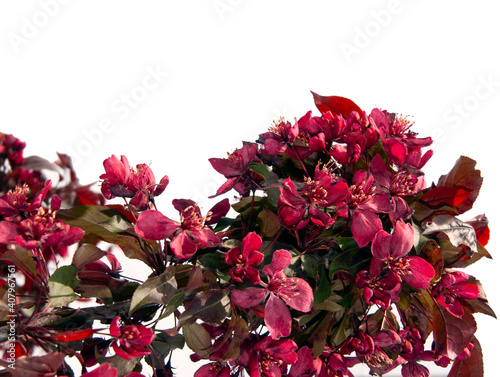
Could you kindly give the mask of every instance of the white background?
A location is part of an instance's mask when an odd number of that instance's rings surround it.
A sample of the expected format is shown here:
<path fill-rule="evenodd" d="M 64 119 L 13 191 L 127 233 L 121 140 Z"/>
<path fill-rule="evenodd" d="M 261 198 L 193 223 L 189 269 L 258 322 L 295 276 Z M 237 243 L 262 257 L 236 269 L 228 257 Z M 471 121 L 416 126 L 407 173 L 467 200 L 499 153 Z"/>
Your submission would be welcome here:
<path fill-rule="evenodd" d="M 484 177 L 483 188 L 474 209 L 462 218 L 487 213 L 493 230 L 488 250 L 498 260 L 498 188 L 498 107 L 500 96 L 500 63 L 498 10 L 495 2 L 445 1 L 254 1 L 244 0 L 166 1 L 26 0 L 0 2 L 0 131 L 13 134 L 27 142 L 26 155 L 36 154 L 51 160 L 56 160 L 55 151 L 72 154 L 83 184 L 97 181 L 103 170 L 101 162 L 112 154 L 126 154 L 132 164 L 149 162 L 158 179 L 166 173 L 172 182 L 158 201 L 159 210 L 176 217 L 170 203 L 173 198 L 193 198 L 207 210 L 216 202 L 204 199 L 223 181 L 206 160 L 211 157 L 223 157 L 246 140 L 252 141 L 282 114 L 292 121 L 314 107 L 310 89 L 322 95 L 340 95 L 350 98 L 368 112 L 375 106 L 410 116 L 416 123 L 413 130 L 435 138 L 434 156 L 424 169 L 429 183 L 448 172 L 460 154 L 476 159 Z M 483 346 L 487 377 L 495 377 L 499 324 L 494 319 L 478 314 L 478 337 Z M 496 260 L 482 260 L 468 272 L 478 277 L 484 285 L 493 308 L 500 312 L 500 296 L 496 288 L 500 267 Z M 186 361 L 178 372 L 180 376 L 192 375 Z"/>

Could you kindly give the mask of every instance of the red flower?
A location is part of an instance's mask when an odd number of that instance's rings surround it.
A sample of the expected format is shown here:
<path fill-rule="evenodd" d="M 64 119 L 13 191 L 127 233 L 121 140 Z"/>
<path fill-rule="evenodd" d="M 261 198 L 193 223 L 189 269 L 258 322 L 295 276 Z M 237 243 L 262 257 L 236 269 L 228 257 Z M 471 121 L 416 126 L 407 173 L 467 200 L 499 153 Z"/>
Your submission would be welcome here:
<path fill-rule="evenodd" d="M 132 172 L 130 179 L 127 185 L 127 189 L 134 193 L 129 203 L 140 211 L 147 210 L 150 202 L 154 203 L 154 198 L 162 193 L 165 189 L 169 182 L 168 175 L 163 177 L 157 186 L 154 175 L 149 166 L 145 164 L 138 164 L 135 171 Z"/>
<path fill-rule="evenodd" d="M 433 288 L 432 292 L 438 304 L 445 308 L 450 314 L 456 317 L 461 318 L 464 312 L 461 304 L 460 303 L 460 299 L 474 300 L 478 298 L 479 293 L 479 289 L 477 285 L 467 282 L 469 276 L 465 273 L 461 271 L 455 271 L 443 276 L 436 286 Z"/>
<path fill-rule="evenodd" d="M 430 137 L 422 139 L 416 137 L 416 133 L 409 131 L 413 123 L 392 113 L 383 112 L 378 109 L 374 109 L 370 115 L 379 129 L 383 140 L 384 148 L 390 158 L 396 165 L 400 166 L 404 164 L 412 150 L 413 149 L 421 149 L 422 147 L 426 147 L 432 144 L 432 140 Z"/>
<path fill-rule="evenodd" d="M 177 222 L 172 220 L 155 210 L 148 210 L 141 213 L 138 218 L 135 227 L 136 233 L 142 238 L 149 240 L 162 240 L 167 238 L 171 239 L 170 246 L 177 257 L 184 259 L 193 256 L 198 248 L 203 246 L 210 247 L 218 246 L 220 240 L 210 227 L 205 225 L 206 221 L 213 220 L 214 217 L 220 218 L 229 210 L 229 206 L 218 204 L 212 208 L 215 212 L 209 211 L 206 217 L 203 217 L 198 206 L 194 201 L 185 199 L 176 199 L 172 201 L 174 206 L 180 213 L 181 222 Z M 223 202 L 228 204 L 227 198 Z"/>
<path fill-rule="evenodd" d="M 424 289 L 428 288 L 431 280 L 435 274 L 434 268 L 425 260 L 417 256 L 406 257 L 413 246 L 413 240 L 414 232 L 410 224 L 406 224 L 402 221 L 398 220 L 395 226 L 394 233 L 390 234 L 382 230 L 376 234 L 372 244 L 372 253 L 375 259 L 371 260 L 374 268 L 385 263 L 389 268 L 405 280 L 407 283 L 416 288 Z"/>
<path fill-rule="evenodd" d="M 356 356 L 372 367 L 377 368 L 392 364 L 393 361 L 389 357 L 381 348 L 382 347 L 390 346 L 399 341 L 400 344 L 400 339 L 397 333 L 391 330 L 388 335 L 387 333 L 383 333 L 382 341 L 378 341 L 377 337 L 373 338 L 364 332 L 358 331 L 355 336 L 350 339 L 348 344 L 344 347 L 349 350 L 353 350 L 356 352 Z"/>
<path fill-rule="evenodd" d="M 194 377 L 230 377 L 231 368 L 219 361 L 206 364 L 201 367 L 194 373 Z"/>
<path fill-rule="evenodd" d="M 293 365 L 297 360 L 297 356 L 296 351 L 298 347 L 294 341 L 290 340 L 274 340 L 268 336 L 256 343 L 251 342 L 245 343 L 240 358 L 235 362 L 249 369 L 249 373 L 251 377 L 259 377 L 263 376 L 270 377 L 278 377 L 285 376 L 289 365 Z"/>
<path fill-rule="evenodd" d="M 330 112 L 324 113 L 319 117 L 311 117 L 311 110 L 299 119 L 298 123 L 300 131 L 309 135 L 309 147 L 312 152 L 330 150 L 334 141 L 341 140 L 345 127 L 346 129 L 346 120 L 340 115 L 334 115 Z"/>
<path fill-rule="evenodd" d="M 47 180 L 42 191 L 39 191 L 31 201 L 28 202 L 29 186 L 25 184 L 22 186 L 16 186 L 16 188 L 7 192 L 0 200 L 0 215 L 7 217 L 24 216 L 28 213 L 36 212 L 41 205 L 47 194 L 51 186 L 51 180 Z"/>
<path fill-rule="evenodd" d="M 412 195 L 416 195 L 426 186 L 423 177 L 423 173 L 418 169 L 410 167 L 401 168 L 394 174 L 386 165 L 383 161 L 380 155 L 377 154 L 370 163 L 370 172 L 373 176 L 377 188 L 375 193 L 390 197 L 394 211 L 390 213 L 391 219 L 394 223 L 399 219 L 406 219 L 412 215 L 413 211 L 402 197 Z"/>
<path fill-rule="evenodd" d="M 111 346 L 117 355 L 125 359 L 130 360 L 135 357 L 149 355 L 151 351 L 146 347 L 154 340 L 154 334 L 152 330 L 140 324 L 134 325 L 129 325 L 119 324 L 120 320 L 120 317 L 115 317 L 110 326 L 110 335 L 114 337 Z"/>
<path fill-rule="evenodd" d="M 158 185 L 156 184 L 154 174 L 147 164 L 137 164 L 136 170 L 132 170 L 126 157 L 122 155 L 120 161 L 114 154 L 110 158 L 106 159 L 103 163 L 106 173 L 100 176 L 102 180 L 101 191 L 107 200 L 116 197 L 121 197 L 132 198 L 130 204 L 140 211 L 147 210 L 150 202 L 154 202 L 154 197 L 160 195 L 165 189 L 169 182 L 168 176 L 164 176 Z"/>
<path fill-rule="evenodd" d="M 418 363 L 418 361 L 434 361 L 435 359 L 433 351 L 424 351 L 424 345 L 419 332 L 417 329 L 408 327 L 399 333 L 402 340 L 401 347 L 401 358 L 407 362 L 402 367 L 401 373 L 403 377 L 429 377 L 430 375 L 428 369 L 423 365 Z"/>
<path fill-rule="evenodd" d="M 312 289 L 305 280 L 295 277 L 287 277 L 282 271 L 291 264 L 291 254 L 286 250 L 279 250 L 274 252 L 271 265 L 268 265 L 263 268 L 263 273 L 269 277 L 269 283 L 259 282 L 264 288 L 251 287 L 243 290 L 233 290 L 232 295 L 234 304 L 242 308 L 248 308 L 257 305 L 261 302 L 269 295 L 269 298 L 265 306 L 264 321 L 273 339 L 277 339 L 289 335 L 291 331 L 291 316 L 289 310 L 286 305 L 303 312 L 308 312 L 311 308 L 313 297 Z"/>
<path fill-rule="evenodd" d="M 356 277 L 355 282 L 356 287 L 363 289 L 363 296 L 366 302 L 371 305 L 380 305 L 383 309 L 388 310 L 391 304 L 399 302 L 399 294 L 401 290 L 401 279 L 397 274 L 390 270 L 385 271 L 383 272 L 375 266 L 371 265 L 369 271 L 360 271 Z"/>
<path fill-rule="evenodd" d="M 286 152 L 295 141 L 299 135 L 299 126 L 297 122 L 292 125 L 291 123 L 284 120 L 282 117 L 279 122 L 274 121 L 272 126 L 269 128 L 269 132 L 264 133 L 259 136 L 259 140 L 264 143 L 264 148 L 260 152 L 265 155 L 270 155 L 275 156 Z M 291 157 L 297 157 L 292 152 Z"/>
<path fill-rule="evenodd" d="M 11 134 L 6 134 L 0 133 L 0 158 L 8 160 L 11 170 L 17 166 L 22 165 L 25 160 L 23 156 L 23 151 L 27 143 L 22 142 Z"/>
<path fill-rule="evenodd" d="M 235 266 L 234 268 L 229 271 L 230 276 L 237 282 L 242 282 L 244 277 L 253 284 L 258 284 L 261 282 L 258 270 L 254 267 L 261 263 L 264 257 L 263 253 L 259 252 L 262 246 L 262 239 L 256 232 L 250 232 L 242 239 L 242 249 L 238 246 L 232 248 L 226 253 L 225 260 L 227 264 Z"/>
<path fill-rule="evenodd" d="M 261 177 L 249 169 L 250 163 L 255 162 L 259 163 L 263 162 L 257 157 L 258 148 L 257 144 L 245 144 L 243 148 L 235 150 L 233 153 L 229 154 L 227 159 L 214 158 L 208 159 L 214 169 L 228 179 L 217 191 L 212 197 L 220 195 L 229 191 L 234 188 L 240 195 L 248 195 L 250 189 L 255 189 L 260 181 Z"/>
<path fill-rule="evenodd" d="M 58 250 L 62 250 L 67 246 L 71 245 L 79 241 L 84 236 L 84 231 L 78 228 L 73 228 L 56 218 L 56 210 L 59 209 L 60 201 L 56 196 L 52 200 L 50 209 L 39 207 L 37 212 L 26 219 L 17 224 L 5 221 L 0 222 L 0 243 L 6 244 L 15 242 L 27 249 L 32 249 L 52 247 L 56 253 Z"/>
<path fill-rule="evenodd" d="M 391 204 L 386 196 L 375 193 L 376 188 L 373 176 L 370 172 L 358 171 L 354 174 L 352 184 L 349 188 L 350 191 L 347 196 L 347 204 L 350 210 L 352 222 L 351 231 L 354 238 L 360 247 L 366 246 L 373 238 L 378 231 L 382 229 L 382 222 L 376 213 L 388 213 L 393 211 Z"/>
<path fill-rule="evenodd" d="M 360 362 L 354 357 L 344 357 L 341 353 L 334 352 L 328 351 L 330 352 L 325 352 L 316 359 L 317 367 L 317 377 L 355 377 L 349 369 Z"/>
<path fill-rule="evenodd" d="M 92 372 L 87 372 L 82 374 L 81 377 L 117 377 L 118 372 L 117 368 L 111 367 L 110 364 L 106 363 L 101 365 L 97 368 L 91 371 Z"/>
<path fill-rule="evenodd" d="M 280 199 L 278 203 L 278 215 L 282 224 L 293 230 L 297 230 L 307 225 L 309 221 L 318 226 L 328 228 L 332 226 L 335 220 L 323 210 L 335 205 L 337 214 L 344 217 L 348 215 L 345 200 L 348 190 L 347 184 L 343 181 L 341 181 L 330 172 L 328 166 L 321 169 L 317 165 L 314 180 L 310 178 L 306 179 L 304 184 L 299 191 L 291 179 L 287 178 L 280 189 Z"/>
<path fill-rule="evenodd" d="M 101 187 L 101 191 L 106 199 L 111 199 L 115 197 L 130 197 L 134 194 L 125 187 L 129 181 L 131 173 L 131 169 L 127 157 L 122 155 L 120 160 L 113 154 L 110 158 L 104 160 L 103 164 L 106 172 L 99 177 L 103 180 Z"/>
<path fill-rule="evenodd" d="M 340 137 L 337 141 L 347 145 L 337 144 L 331 146 L 329 153 L 339 164 L 346 165 L 354 164 L 366 150 L 370 149 L 379 139 L 379 132 L 373 121 L 364 112 L 360 113 L 356 111 L 352 111 L 345 119 L 346 124 Z"/>

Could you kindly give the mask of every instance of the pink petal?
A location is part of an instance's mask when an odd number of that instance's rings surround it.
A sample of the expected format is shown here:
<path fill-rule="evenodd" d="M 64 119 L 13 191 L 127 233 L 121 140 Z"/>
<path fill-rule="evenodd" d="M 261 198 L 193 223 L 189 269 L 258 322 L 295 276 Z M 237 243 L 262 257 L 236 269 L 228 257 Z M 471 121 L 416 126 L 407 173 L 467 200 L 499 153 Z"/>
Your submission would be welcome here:
<path fill-rule="evenodd" d="M 154 210 L 146 210 L 139 215 L 137 222 L 134 228 L 138 236 L 147 240 L 160 240 L 168 238 L 178 229 L 180 225 L 162 214 L 161 212 Z"/>
<path fill-rule="evenodd" d="M 391 240 L 393 236 L 381 229 L 375 236 L 372 243 L 371 250 L 374 257 L 383 260 L 388 260 L 391 256 L 391 250 L 390 248 L 391 244 Z"/>
<path fill-rule="evenodd" d="M 263 301 L 267 292 L 266 293 L 266 289 L 254 287 L 250 287 L 243 290 L 233 290 L 231 294 L 232 294 L 232 300 L 235 305 L 243 309 L 251 307 L 257 305 Z"/>
<path fill-rule="evenodd" d="M 396 224 L 395 229 L 391 241 L 391 253 L 393 258 L 396 259 L 404 256 L 408 254 L 411 249 L 413 245 L 413 241 L 414 233 L 413 229 L 410 223 L 405 223 L 399 219 Z"/>
<path fill-rule="evenodd" d="M 351 230 L 354 238 L 358 244 L 359 247 L 363 247 L 367 245 L 373 238 L 378 231 L 382 229 L 382 223 L 379 217 L 375 213 L 367 211 L 354 211 L 352 218 L 352 223 Z"/>
<path fill-rule="evenodd" d="M 119 327 L 120 317 L 118 316 L 114 318 L 111 324 L 109 329 L 110 333 L 111 336 L 115 337 L 119 337 L 120 333 Z"/>
<path fill-rule="evenodd" d="M 407 157 L 408 153 L 408 149 L 405 144 L 398 139 L 394 138 L 389 138 L 384 141 L 384 148 L 391 159 L 396 165 L 401 166 L 405 161 Z"/>
<path fill-rule="evenodd" d="M 272 260 L 271 266 L 273 273 L 279 271 L 281 271 L 288 267 L 291 263 L 292 257 L 289 251 L 282 249 L 283 250 L 278 250 L 274 252 Z"/>
<path fill-rule="evenodd" d="M 215 205 L 209 210 L 210 216 L 210 218 L 205 221 L 205 225 L 210 225 L 217 224 L 222 217 L 226 215 L 230 208 L 230 204 L 228 199 L 226 198 L 219 202 Z"/>
<path fill-rule="evenodd" d="M 209 198 L 213 198 L 214 197 L 225 193 L 229 191 L 234 188 L 237 184 L 240 177 L 232 177 L 234 178 L 229 178 L 217 191 L 215 195 L 210 196 Z"/>
<path fill-rule="evenodd" d="M 251 232 L 246 235 L 243 239 L 242 244 L 243 252 L 243 256 L 247 257 L 250 255 L 251 251 L 260 251 L 261 248 L 263 243 L 261 237 L 256 233 L 255 232 Z"/>
<path fill-rule="evenodd" d="M 472 283 L 462 282 L 464 283 L 458 283 L 449 288 L 449 291 L 453 292 L 453 293 L 461 298 L 471 300 L 473 300 L 477 299 L 479 294 L 479 290 L 478 286 Z"/>
<path fill-rule="evenodd" d="M 195 241 L 185 232 L 187 231 L 182 231 L 174 237 L 170 243 L 170 246 L 177 257 L 184 259 L 188 258 L 194 255 L 197 250 L 197 246 Z"/>
<path fill-rule="evenodd" d="M 241 254 L 240 248 L 238 247 L 233 247 L 226 253 L 225 258 L 225 262 L 228 264 L 232 265 L 236 265 L 238 261 L 238 259 Z"/>
<path fill-rule="evenodd" d="M 414 256 L 402 258 L 409 263 L 409 273 L 403 275 L 403 279 L 409 284 L 415 288 L 424 289 L 428 288 L 432 279 L 435 275 L 435 271 L 432 265 L 420 257 Z"/>
<path fill-rule="evenodd" d="M 217 245 L 220 244 L 220 238 L 216 235 L 212 229 L 208 227 L 205 227 L 201 229 L 192 228 L 188 231 L 196 241 L 205 246 L 212 247 Z"/>
<path fill-rule="evenodd" d="M 278 339 L 290 335 L 291 331 L 291 315 L 288 308 L 284 302 L 278 298 L 273 294 L 271 294 L 269 299 L 265 306 L 264 321 L 271 335 L 272 339 Z"/>
<path fill-rule="evenodd" d="M 166 188 L 169 183 L 169 178 L 166 174 L 161 180 L 159 184 L 156 187 L 154 194 L 156 196 L 160 195 Z"/>
<path fill-rule="evenodd" d="M 286 278 L 278 292 L 279 297 L 283 299 L 288 305 L 294 309 L 304 312 L 310 311 L 313 299 L 313 292 L 311 286 L 304 280 L 300 278 L 294 277 Z"/>

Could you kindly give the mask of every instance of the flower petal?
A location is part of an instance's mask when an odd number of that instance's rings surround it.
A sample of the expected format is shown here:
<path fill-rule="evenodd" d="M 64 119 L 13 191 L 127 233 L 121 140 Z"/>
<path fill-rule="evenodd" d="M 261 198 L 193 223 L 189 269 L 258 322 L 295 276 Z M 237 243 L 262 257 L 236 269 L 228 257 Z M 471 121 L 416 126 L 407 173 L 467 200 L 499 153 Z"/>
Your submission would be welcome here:
<path fill-rule="evenodd" d="M 352 218 L 352 224 L 351 228 L 353 236 L 355 240 L 358 244 L 358 246 L 363 247 L 373 240 L 373 238 L 378 231 L 382 229 L 382 223 L 379 217 L 375 213 L 367 211 L 354 211 Z"/>
<path fill-rule="evenodd" d="M 233 290 L 231 294 L 232 294 L 232 300 L 235 305 L 243 309 L 251 307 L 257 305 L 263 301 L 265 297 L 266 293 L 266 289 L 254 287 L 250 287 L 243 290 Z"/>
<path fill-rule="evenodd" d="M 149 240 L 160 240 L 168 238 L 179 228 L 179 224 L 165 216 L 161 212 L 154 210 L 146 210 L 139 215 L 137 222 L 134 228 L 139 237 Z"/>
<path fill-rule="evenodd" d="M 265 310 L 264 321 L 271 335 L 272 339 L 278 339 L 290 335 L 291 331 L 291 315 L 288 308 L 284 302 L 271 293 L 270 297 L 268 301 L 265 306 Z"/>
<path fill-rule="evenodd" d="M 177 235 L 171 240 L 170 246 L 177 257 L 183 259 L 188 258 L 195 254 L 197 250 L 197 246 L 195 241 L 185 232 L 187 231 L 183 231 Z"/>

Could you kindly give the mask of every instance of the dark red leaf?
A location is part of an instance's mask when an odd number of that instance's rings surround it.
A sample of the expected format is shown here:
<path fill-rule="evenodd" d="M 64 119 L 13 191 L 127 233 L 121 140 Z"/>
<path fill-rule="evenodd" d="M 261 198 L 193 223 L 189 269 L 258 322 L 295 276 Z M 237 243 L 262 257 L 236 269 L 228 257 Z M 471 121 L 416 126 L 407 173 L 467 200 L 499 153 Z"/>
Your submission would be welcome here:
<path fill-rule="evenodd" d="M 459 214 L 463 213 L 471 209 L 479 193 L 483 179 L 480 174 L 480 171 L 475 169 L 476 161 L 467 157 L 461 156 L 456 162 L 452 170 L 447 174 L 440 177 L 437 186 L 441 187 L 443 186 L 452 187 L 465 190 L 469 193 L 468 197 L 459 204 L 456 207 Z"/>
<path fill-rule="evenodd" d="M 480 377 L 484 375 L 484 371 L 482 351 L 479 341 L 473 336 L 472 342 L 474 347 L 471 351 L 471 356 L 463 360 L 455 360 L 449 373 L 447 377 Z"/>
<path fill-rule="evenodd" d="M 93 328 L 88 328 L 88 329 L 69 331 L 64 332 L 52 335 L 52 340 L 59 342 L 71 342 L 85 339 L 91 336 L 96 330 L 91 329 Z"/>
<path fill-rule="evenodd" d="M 443 186 L 439 186 L 431 189 L 424 194 L 421 198 L 422 202 L 429 206 L 434 207 L 445 204 L 455 207 L 457 206 L 469 197 L 469 193 L 465 190 L 460 188 L 455 187 Z"/>
<path fill-rule="evenodd" d="M 312 92 L 315 104 L 319 111 L 322 113 L 332 112 L 334 116 L 335 115 L 341 115 L 346 119 L 352 111 L 355 111 L 362 115 L 362 109 L 351 100 L 343 97 L 337 96 L 322 96 Z"/>
<path fill-rule="evenodd" d="M 24 356 L 17 359 L 15 365 L 15 369 L 10 370 L 12 377 L 53 377 L 62 364 L 66 355 L 61 352 L 54 352 L 40 356 L 34 356 L 32 357 Z"/>
<path fill-rule="evenodd" d="M 467 346 L 472 339 L 477 328 L 475 320 L 472 314 L 465 307 L 462 318 L 455 317 L 448 313 L 444 308 L 439 305 L 435 305 L 433 312 L 433 329 L 435 344 L 435 349 L 436 355 L 441 355 L 446 356 L 451 359 L 455 359 Z"/>

